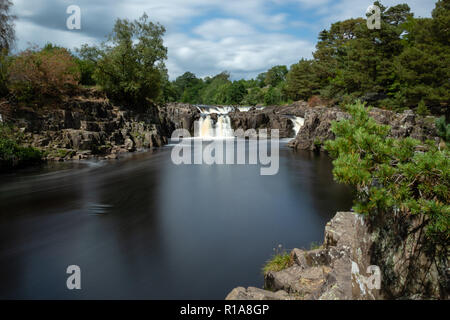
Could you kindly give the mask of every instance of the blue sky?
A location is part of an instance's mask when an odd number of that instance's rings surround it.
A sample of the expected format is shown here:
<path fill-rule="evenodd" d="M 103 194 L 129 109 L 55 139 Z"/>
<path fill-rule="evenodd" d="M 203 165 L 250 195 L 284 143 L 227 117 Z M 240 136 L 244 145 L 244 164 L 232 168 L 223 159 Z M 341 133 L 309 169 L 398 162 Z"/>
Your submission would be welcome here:
<path fill-rule="evenodd" d="M 367 0 L 126 0 L 13 0 L 15 13 L 18 17 L 16 23 L 17 49 L 21 50 L 32 44 L 42 45 L 49 41 L 72 49 L 84 43 L 92 44 L 100 43 L 111 29 L 116 18 L 136 19 L 145 11 L 152 20 L 162 23 L 167 29 L 164 39 L 169 51 L 167 66 L 172 80 L 186 71 L 191 71 L 201 77 L 213 75 L 225 70 L 231 73 L 233 79 L 254 77 L 274 65 L 282 64 L 289 66 L 302 58 L 310 58 L 315 46 L 319 31 L 329 27 L 332 22 L 354 17 L 364 16 L 367 8 L 373 1 Z M 402 3 L 408 3 L 416 16 L 429 17 L 435 5 L 436 0 L 385 0 L 381 2 L 386 6 Z M 66 8 L 73 3 L 81 8 L 81 30 L 67 30 L 66 25 Z"/>

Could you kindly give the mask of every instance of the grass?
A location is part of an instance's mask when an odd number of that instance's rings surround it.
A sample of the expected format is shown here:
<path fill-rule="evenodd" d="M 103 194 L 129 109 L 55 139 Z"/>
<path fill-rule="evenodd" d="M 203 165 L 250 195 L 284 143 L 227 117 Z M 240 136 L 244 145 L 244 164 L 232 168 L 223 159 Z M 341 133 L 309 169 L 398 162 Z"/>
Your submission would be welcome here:
<path fill-rule="evenodd" d="M 312 250 L 321 249 L 322 247 L 322 245 L 321 244 L 316 242 L 312 242 L 310 245 L 310 250 Z"/>
<path fill-rule="evenodd" d="M 286 253 L 278 253 L 280 254 L 276 254 L 268 261 L 267 262 L 263 268 L 264 275 L 271 271 L 275 272 L 283 270 L 289 267 L 291 261 L 290 256 L 290 254 Z"/>

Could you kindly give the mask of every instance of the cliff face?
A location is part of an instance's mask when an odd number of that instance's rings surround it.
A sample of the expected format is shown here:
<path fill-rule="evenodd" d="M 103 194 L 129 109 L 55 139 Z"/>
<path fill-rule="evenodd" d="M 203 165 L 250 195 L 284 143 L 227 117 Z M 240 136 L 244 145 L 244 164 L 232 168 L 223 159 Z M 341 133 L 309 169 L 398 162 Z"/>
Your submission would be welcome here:
<path fill-rule="evenodd" d="M 404 216 L 394 212 L 381 213 L 369 221 L 372 244 L 369 252 L 371 260 L 380 266 L 382 275 L 382 287 L 384 295 L 387 299 L 449 299 L 450 285 L 450 259 L 448 243 L 434 243 L 426 237 L 424 227 L 425 217 L 422 215 Z"/>
<path fill-rule="evenodd" d="M 200 118 L 200 113 L 198 109 L 194 106 L 189 104 L 181 103 L 169 103 L 163 108 L 166 114 L 168 119 L 172 122 L 175 129 L 185 129 L 189 131 L 193 136 L 194 132 L 194 122 Z"/>
<path fill-rule="evenodd" d="M 300 130 L 294 140 L 290 142 L 290 146 L 295 149 L 308 150 L 318 150 L 323 151 L 324 142 L 335 137 L 331 130 L 331 125 L 332 121 L 348 118 L 348 114 L 340 109 L 336 108 L 319 107 L 315 108 L 306 108 L 304 117 L 305 119 L 304 125 Z M 371 110 L 370 114 L 378 123 L 392 126 L 390 136 L 395 138 L 410 137 L 423 141 L 428 139 L 435 140 L 437 135 L 433 117 L 421 117 L 408 110 L 403 113 L 397 113 L 390 111 L 375 108 Z"/>
<path fill-rule="evenodd" d="M 102 158 L 115 158 L 122 153 L 162 146 L 167 143 L 169 135 L 173 129 L 173 125 L 167 118 L 165 112 L 154 106 L 144 113 L 138 113 L 113 105 L 106 99 L 100 95 L 86 95 L 76 97 L 56 108 L 36 111 L 29 108 L 11 107 L 7 115 L 8 122 L 19 128 L 22 133 L 25 144 L 44 150 L 48 159 L 54 160 L 84 159 L 93 157 Z"/>

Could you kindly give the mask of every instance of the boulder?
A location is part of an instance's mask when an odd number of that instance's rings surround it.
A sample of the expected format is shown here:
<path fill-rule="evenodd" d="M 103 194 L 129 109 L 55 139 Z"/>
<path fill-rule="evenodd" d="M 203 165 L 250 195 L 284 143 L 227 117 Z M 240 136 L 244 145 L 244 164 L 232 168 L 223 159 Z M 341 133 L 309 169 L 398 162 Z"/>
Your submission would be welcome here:
<path fill-rule="evenodd" d="M 282 291 L 273 292 L 253 287 L 245 288 L 241 287 L 237 287 L 230 292 L 224 300 L 289 300 L 290 296 L 286 292 Z"/>

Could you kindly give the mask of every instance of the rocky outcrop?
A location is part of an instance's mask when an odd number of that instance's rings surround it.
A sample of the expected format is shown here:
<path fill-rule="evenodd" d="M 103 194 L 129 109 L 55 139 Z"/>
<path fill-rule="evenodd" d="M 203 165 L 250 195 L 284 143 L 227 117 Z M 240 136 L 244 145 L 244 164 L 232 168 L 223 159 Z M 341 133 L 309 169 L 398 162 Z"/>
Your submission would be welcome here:
<path fill-rule="evenodd" d="M 287 106 L 280 106 L 254 107 L 247 111 L 239 111 L 238 107 L 228 113 L 230 120 L 232 129 L 236 130 L 241 129 L 245 131 L 251 129 L 257 130 L 264 129 L 268 129 L 269 135 L 271 129 L 278 129 L 280 138 L 289 138 L 295 136 L 293 121 L 291 121 L 292 117 L 303 117 L 308 106 L 306 102 L 297 102 Z M 189 130 L 192 136 L 194 132 L 194 122 L 198 120 L 201 116 L 200 112 L 194 105 L 179 103 L 170 103 L 165 108 L 168 117 L 174 124 L 176 128 L 181 128 Z M 217 114 L 211 114 L 212 121 L 217 121 Z"/>
<path fill-rule="evenodd" d="M 180 103 L 169 103 L 162 109 L 164 109 L 168 119 L 173 123 L 175 129 L 185 129 L 189 131 L 193 136 L 194 132 L 194 122 L 200 118 L 200 113 L 198 109 L 194 106 L 190 104 Z"/>
<path fill-rule="evenodd" d="M 323 151 L 325 141 L 336 138 L 331 131 L 331 127 L 332 121 L 337 121 L 350 117 L 347 113 L 338 108 L 316 107 L 318 108 L 306 108 L 304 118 L 305 120 L 304 125 L 300 130 L 294 140 L 289 143 L 289 146 L 295 149 L 308 150 L 318 150 Z M 379 123 L 391 126 L 390 136 L 395 138 L 410 137 L 423 141 L 428 139 L 435 140 L 437 135 L 433 117 L 422 117 L 415 114 L 410 110 L 400 113 L 396 113 L 391 111 L 374 108 L 370 111 L 370 115 Z"/>
<path fill-rule="evenodd" d="M 290 265 L 287 269 L 276 272 L 270 271 L 264 275 L 266 293 L 252 289 L 236 288 L 228 295 L 226 299 L 267 299 L 328 300 L 377 299 L 382 297 L 375 284 L 371 282 L 373 277 L 368 268 L 371 264 L 370 255 L 371 239 L 363 218 L 351 212 L 338 212 L 334 218 L 326 225 L 324 243 L 321 248 L 307 251 L 299 249 L 292 250 Z"/>
<path fill-rule="evenodd" d="M 449 285 L 449 258 L 447 246 L 430 243 L 422 230 L 423 217 L 419 216 L 401 218 L 394 213 L 379 216 L 374 219 L 368 219 L 351 212 L 338 212 L 334 218 L 326 225 L 324 242 L 321 248 L 309 251 L 298 249 L 291 250 L 289 267 L 281 271 L 271 271 L 264 274 L 265 289 L 236 287 L 226 298 L 231 300 L 240 299 L 254 300 L 277 299 L 316 300 L 363 300 L 386 299 L 448 299 Z"/>
<path fill-rule="evenodd" d="M 144 112 L 136 112 L 113 105 L 103 97 L 85 95 L 81 97 L 76 97 L 56 108 L 36 111 L 28 108 L 12 108 L 8 118 L 22 133 L 22 140 L 24 144 L 39 148 L 45 152 L 47 159 L 54 160 L 84 159 L 93 157 L 102 158 L 117 158 L 118 154 L 144 149 L 159 147 L 167 143 L 169 134 L 173 131 L 173 125 L 168 119 L 164 111 L 155 106 Z"/>
<path fill-rule="evenodd" d="M 277 292 L 273 292 L 253 287 L 246 288 L 242 287 L 237 287 L 230 292 L 226 298 L 226 300 L 292 300 L 291 296 L 286 292 L 281 290 Z"/>
<path fill-rule="evenodd" d="M 242 129 L 245 131 L 251 129 L 258 131 L 262 129 L 267 129 L 269 134 L 273 128 L 274 129 L 278 130 L 280 138 L 284 138 L 293 137 L 295 134 L 293 130 L 293 123 L 284 115 L 278 112 L 279 110 L 275 107 L 267 107 L 261 110 L 253 109 L 246 112 L 241 112 L 237 110 L 229 114 L 231 121 L 232 127 L 234 130 L 238 129 Z"/>

